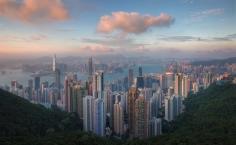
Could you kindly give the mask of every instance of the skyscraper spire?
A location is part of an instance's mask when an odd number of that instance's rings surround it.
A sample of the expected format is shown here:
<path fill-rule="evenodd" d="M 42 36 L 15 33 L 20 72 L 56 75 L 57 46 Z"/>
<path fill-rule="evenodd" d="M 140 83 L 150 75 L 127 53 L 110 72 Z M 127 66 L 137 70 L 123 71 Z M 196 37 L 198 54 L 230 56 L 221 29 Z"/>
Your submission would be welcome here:
<path fill-rule="evenodd" d="M 56 54 L 54 54 L 53 59 L 53 68 L 52 68 L 55 73 L 56 69 Z"/>

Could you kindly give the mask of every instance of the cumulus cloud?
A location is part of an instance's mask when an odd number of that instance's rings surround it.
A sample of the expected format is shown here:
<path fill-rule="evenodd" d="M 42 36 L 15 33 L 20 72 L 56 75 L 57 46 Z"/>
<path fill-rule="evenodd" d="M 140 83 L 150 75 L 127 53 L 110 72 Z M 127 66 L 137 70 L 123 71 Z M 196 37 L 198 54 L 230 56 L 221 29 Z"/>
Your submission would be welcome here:
<path fill-rule="evenodd" d="M 168 14 L 162 13 L 158 16 L 144 15 L 134 12 L 129 13 L 120 11 L 121 12 L 113 12 L 111 16 L 108 15 L 104 16 L 101 17 L 99 22 L 97 28 L 98 31 L 104 33 L 110 33 L 116 30 L 118 30 L 127 33 L 132 33 L 139 34 L 145 32 L 151 27 L 160 27 L 169 26 L 174 22 L 174 18 Z"/>
<path fill-rule="evenodd" d="M 26 22 L 34 22 L 53 21 L 59 21 L 66 20 L 69 16 L 68 17 L 68 12 L 61 1 L 59 0 L 25 0 L 21 1 L 13 0 L 0 0 L 0 16 L 16 20 L 18 20 Z"/>

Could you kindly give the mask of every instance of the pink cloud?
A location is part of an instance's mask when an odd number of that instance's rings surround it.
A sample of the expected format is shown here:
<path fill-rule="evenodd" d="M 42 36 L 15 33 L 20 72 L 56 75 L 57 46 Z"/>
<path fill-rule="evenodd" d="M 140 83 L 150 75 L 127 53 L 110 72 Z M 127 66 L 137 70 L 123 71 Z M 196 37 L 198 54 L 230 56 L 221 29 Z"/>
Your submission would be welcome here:
<path fill-rule="evenodd" d="M 89 45 L 82 47 L 81 48 L 82 51 L 92 53 L 110 53 L 114 51 L 113 49 L 108 47 L 104 45 L 97 44 L 95 45 Z"/>
<path fill-rule="evenodd" d="M 146 31 L 151 27 L 160 27 L 169 26 L 174 22 L 174 18 L 168 14 L 162 13 L 158 16 L 144 15 L 134 12 L 129 13 L 120 11 L 121 12 L 113 12 L 111 16 L 108 15 L 104 16 L 101 17 L 99 22 L 97 28 L 98 31 L 104 33 L 110 33 L 116 30 L 119 30 L 126 33 L 133 33 L 137 34 L 142 33 Z"/>
<path fill-rule="evenodd" d="M 63 4 L 60 0 L 24 0 L 21 2 L 14 0 L 0 0 L 0 16 L 1 16 L 12 19 L 27 22 L 33 22 L 52 21 L 59 21 L 68 19 L 68 12 L 65 8 Z"/>

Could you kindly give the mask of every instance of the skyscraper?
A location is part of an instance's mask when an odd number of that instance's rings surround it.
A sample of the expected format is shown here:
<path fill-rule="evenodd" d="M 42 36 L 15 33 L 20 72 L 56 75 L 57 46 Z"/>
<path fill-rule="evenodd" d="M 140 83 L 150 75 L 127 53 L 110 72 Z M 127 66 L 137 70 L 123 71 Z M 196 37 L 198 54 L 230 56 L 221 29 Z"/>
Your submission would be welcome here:
<path fill-rule="evenodd" d="M 137 78 L 136 87 L 139 88 L 144 88 L 144 77 L 142 75 L 142 68 L 140 65 L 138 70 L 139 74 Z"/>
<path fill-rule="evenodd" d="M 187 97 L 190 91 L 191 86 L 190 83 L 191 83 L 190 80 L 189 76 L 185 75 L 184 74 L 182 81 L 182 95 L 185 99 Z"/>
<path fill-rule="evenodd" d="M 114 126 L 113 124 L 114 128 L 114 132 L 118 135 L 123 135 L 124 131 L 124 113 L 122 104 L 117 99 L 116 102 L 114 105 L 114 115 L 113 113 L 114 119 Z"/>
<path fill-rule="evenodd" d="M 134 80 L 133 69 L 129 69 L 128 80 L 129 85 L 127 86 L 131 87 L 133 84 L 133 80 L 134 82 L 133 78 Z"/>
<path fill-rule="evenodd" d="M 93 108 L 92 110 L 93 106 L 93 98 L 94 100 L 93 96 L 85 96 L 83 99 L 83 127 L 84 131 L 93 131 Z"/>
<path fill-rule="evenodd" d="M 137 88 L 133 86 L 129 89 L 128 94 L 127 105 L 128 111 L 127 109 L 128 115 L 128 119 L 129 129 L 129 133 L 131 137 L 134 136 L 135 128 L 135 101 L 138 97 L 138 93 L 139 95 Z"/>
<path fill-rule="evenodd" d="M 91 76 L 93 75 L 93 61 L 91 56 L 88 61 L 88 75 Z"/>
<path fill-rule="evenodd" d="M 37 75 L 34 79 L 34 87 L 35 91 L 39 90 L 40 88 L 40 77 L 38 76 Z"/>
<path fill-rule="evenodd" d="M 56 64 L 57 66 L 56 61 L 56 54 L 54 54 L 53 59 L 53 63 L 52 68 L 53 72 L 55 72 L 57 67 Z"/>
<path fill-rule="evenodd" d="M 93 96 L 95 96 L 97 98 L 103 98 L 104 94 L 104 73 L 101 71 L 96 73 L 93 75 L 93 80 L 92 85 L 93 83 L 92 87 L 93 91 Z"/>
<path fill-rule="evenodd" d="M 138 70 L 139 74 L 138 72 L 139 76 L 142 76 L 142 68 L 143 67 L 139 66 Z"/>
<path fill-rule="evenodd" d="M 149 116 L 149 105 L 148 101 L 146 101 L 144 96 L 141 93 L 140 95 L 135 101 L 135 137 L 142 138 L 147 138 L 148 136 L 148 132 Z"/>
<path fill-rule="evenodd" d="M 93 107 L 94 105 L 93 114 L 93 132 L 98 135 L 100 136 L 104 136 L 105 134 L 105 122 L 106 118 L 105 120 L 104 107 L 104 103 L 102 99 L 100 98 L 96 98 L 94 101 Z"/>
<path fill-rule="evenodd" d="M 174 91 L 176 96 L 182 96 L 182 84 L 183 74 L 179 73 L 178 72 L 175 76 L 175 78 Z"/>

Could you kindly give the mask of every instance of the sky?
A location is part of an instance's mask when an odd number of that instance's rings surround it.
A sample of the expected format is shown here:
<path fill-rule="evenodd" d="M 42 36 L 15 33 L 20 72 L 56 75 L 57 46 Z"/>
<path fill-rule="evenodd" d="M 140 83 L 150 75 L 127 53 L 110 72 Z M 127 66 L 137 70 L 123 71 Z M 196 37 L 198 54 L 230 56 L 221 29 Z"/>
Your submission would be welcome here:
<path fill-rule="evenodd" d="M 110 54 L 121 54 L 127 56 L 137 56 L 164 57 L 184 57 L 188 58 L 195 57 L 227 57 L 236 56 L 236 0 L 128 0 L 121 0 L 117 1 L 105 0 L 27 0 L 0 0 L 0 57 L 11 57 L 22 56 L 26 57 L 39 56 L 47 56 L 55 53 L 61 56 L 84 56 Z"/>

